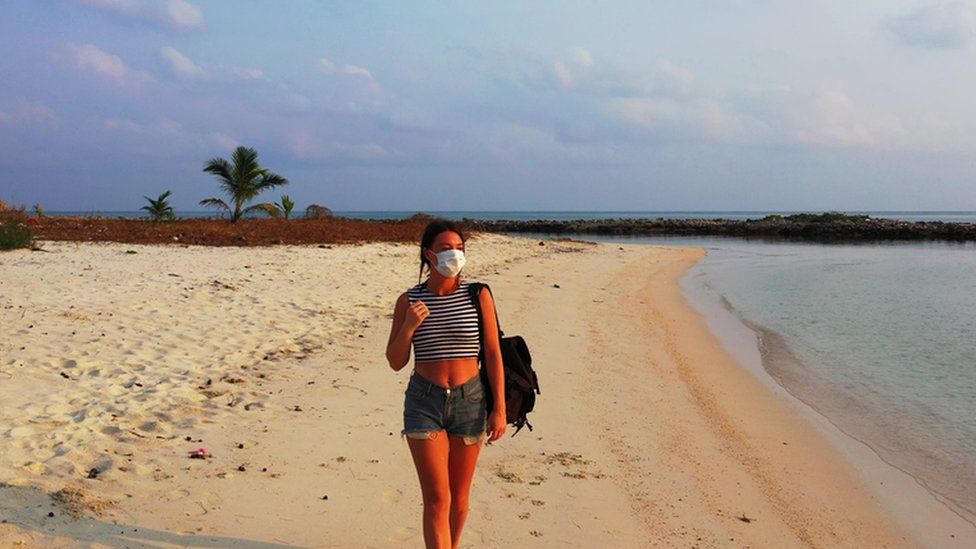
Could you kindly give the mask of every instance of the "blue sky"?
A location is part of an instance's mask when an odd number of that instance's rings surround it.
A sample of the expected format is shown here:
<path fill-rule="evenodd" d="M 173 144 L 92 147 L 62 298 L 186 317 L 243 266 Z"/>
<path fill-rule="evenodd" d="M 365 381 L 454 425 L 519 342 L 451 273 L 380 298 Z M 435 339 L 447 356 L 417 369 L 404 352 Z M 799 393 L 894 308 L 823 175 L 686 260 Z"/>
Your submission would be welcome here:
<path fill-rule="evenodd" d="M 261 164 L 291 181 L 261 197 L 271 202 L 288 193 L 301 209 L 312 202 L 343 210 L 976 210 L 976 40 L 976 1 L 789 2 L 692 0 L 669 2 L 371 2 L 143 0 L 5 1 L 0 13 L 0 199 L 58 210 L 134 210 L 167 189 L 177 210 L 200 210 L 199 199 L 220 195 L 215 178 L 201 170 L 207 158 L 226 157 L 240 144 L 256 148 Z"/>

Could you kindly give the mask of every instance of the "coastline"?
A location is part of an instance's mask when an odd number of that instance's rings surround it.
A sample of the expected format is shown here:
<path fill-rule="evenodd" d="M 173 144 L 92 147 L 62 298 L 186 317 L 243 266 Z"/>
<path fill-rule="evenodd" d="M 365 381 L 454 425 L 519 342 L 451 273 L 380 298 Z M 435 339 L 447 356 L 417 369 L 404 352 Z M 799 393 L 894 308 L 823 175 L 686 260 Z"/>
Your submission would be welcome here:
<path fill-rule="evenodd" d="M 25 347 L 0 365 L 7 381 L 0 392 L 7 403 L 1 441 L 9 448 L 0 467 L 0 503 L 8 523 L 0 525 L 0 541 L 88 546 L 151 543 L 253 546 L 396 546 L 420 544 L 420 497 L 410 455 L 395 433 L 409 368 L 393 374 L 383 358 L 393 301 L 416 273 L 414 244 L 379 243 L 330 247 L 215 248 L 148 245 L 51 243 L 56 253 L 32 257 L 26 250 L 0 256 L 10 308 L 1 311 Z M 505 332 L 526 337 L 543 390 L 527 429 L 481 451 L 463 543 L 524 546 L 595 546 L 613 539 L 617 546 L 915 546 L 850 465 L 802 416 L 736 362 L 685 298 L 678 280 L 705 254 L 700 248 L 548 241 L 484 234 L 471 239 L 468 277 L 492 284 Z M 202 445 L 213 451 L 213 460 L 187 460 L 186 451 Z M 20 325 L 30 321 L 46 331 L 43 336 Z M 84 478 L 89 467 L 101 468 L 96 479 Z"/>
<path fill-rule="evenodd" d="M 799 413 L 847 459 L 857 468 L 863 480 L 902 526 L 912 534 L 919 546 L 932 547 L 967 547 L 976 545 L 976 526 L 965 516 L 965 510 L 957 508 L 908 472 L 885 460 L 871 445 L 848 432 L 810 402 L 791 389 L 787 380 L 776 378 L 777 363 L 784 360 L 799 361 L 792 354 L 782 336 L 767 328 L 741 317 L 727 300 L 703 281 L 703 264 L 697 263 L 681 280 L 688 303 L 705 318 L 709 327 L 729 353 L 771 391 L 778 395 Z"/>

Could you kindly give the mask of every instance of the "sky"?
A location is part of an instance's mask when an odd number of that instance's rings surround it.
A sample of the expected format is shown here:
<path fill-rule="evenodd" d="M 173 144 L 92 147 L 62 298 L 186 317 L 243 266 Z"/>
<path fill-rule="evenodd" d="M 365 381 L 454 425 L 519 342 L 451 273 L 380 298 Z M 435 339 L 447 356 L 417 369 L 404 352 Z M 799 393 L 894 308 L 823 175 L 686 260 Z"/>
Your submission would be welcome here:
<path fill-rule="evenodd" d="M 976 1 L 770 1 L 756 0 L 463 2 L 116 0 L 9 0 L 0 9 L 0 200 L 55 210 L 137 210 L 168 189 L 176 211 L 204 210 L 198 201 L 222 194 L 216 178 L 202 169 L 210 158 L 228 158 L 241 145 L 256 149 L 260 164 L 290 181 L 258 197 L 271 203 L 287 193 L 302 211 L 311 202 L 337 210 L 441 211 L 446 210 L 976 210 Z"/>

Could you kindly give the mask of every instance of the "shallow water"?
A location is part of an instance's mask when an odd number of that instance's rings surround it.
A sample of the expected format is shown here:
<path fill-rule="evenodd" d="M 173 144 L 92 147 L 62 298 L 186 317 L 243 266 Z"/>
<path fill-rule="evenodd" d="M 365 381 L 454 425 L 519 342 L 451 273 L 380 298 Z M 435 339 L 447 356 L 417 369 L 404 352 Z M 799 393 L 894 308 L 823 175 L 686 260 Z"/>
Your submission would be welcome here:
<path fill-rule="evenodd" d="M 585 236 L 586 240 L 697 246 L 709 249 L 695 269 L 702 287 L 759 335 L 763 367 L 777 382 L 851 436 L 871 446 L 882 459 L 915 477 L 920 483 L 970 521 L 976 516 L 976 243 L 819 244 L 746 241 L 742 239 L 689 237 L 623 238 Z"/>

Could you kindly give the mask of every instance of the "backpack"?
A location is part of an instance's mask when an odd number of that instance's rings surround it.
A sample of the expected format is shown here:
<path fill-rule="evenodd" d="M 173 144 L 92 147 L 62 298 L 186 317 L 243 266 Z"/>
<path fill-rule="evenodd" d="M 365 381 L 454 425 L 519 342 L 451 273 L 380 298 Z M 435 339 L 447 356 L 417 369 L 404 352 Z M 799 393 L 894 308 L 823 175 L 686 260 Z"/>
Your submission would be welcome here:
<path fill-rule="evenodd" d="M 532 427 L 527 418 L 527 414 L 533 410 L 537 394 L 541 394 L 536 374 L 531 365 L 531 358 L 527 345 L 521 336 L 504 337 L 498 321 L 496 308 L 496 322 L 498 326 L 499 341 L 502 358 L 505 386 L 506 422 L 516 427 L 512 437 L 525 425 L 532 431 Z M 482 286 L 490 292 L 490 287 L 486 284 L 474 282 L 469 284 L 470 295 L 478 314 L 479 339 L 480 345 L 479 356 L 481 380 L 484 384 L 488 410 L 493 410 L 494 396 L 485 364 L 484 331 L 479 297 Z"/>

